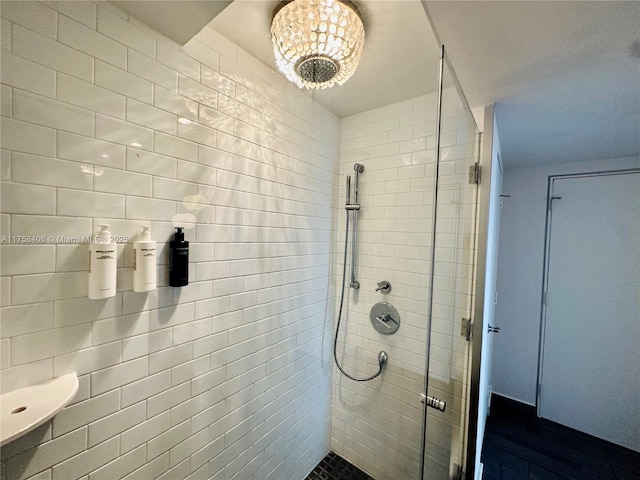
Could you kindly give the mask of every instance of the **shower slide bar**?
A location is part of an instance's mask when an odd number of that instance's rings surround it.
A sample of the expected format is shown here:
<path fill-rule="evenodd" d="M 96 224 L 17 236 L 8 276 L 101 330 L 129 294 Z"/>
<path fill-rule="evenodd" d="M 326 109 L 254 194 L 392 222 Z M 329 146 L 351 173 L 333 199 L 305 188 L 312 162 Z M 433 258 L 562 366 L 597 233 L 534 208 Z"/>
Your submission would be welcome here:
<path fill-rule="evenodd" d="M 358 213 L 360 209 L 360 205 L 358 202 L 358 194 L 359 174 L 364 171 L 364 165 L 357 163 L 354 166 L 355 175 L 353 193 L 354 191 L 354 203 L 351 203 L 351 176 L 347 176 L 346 201 L 345 209 L 348 215 L 350 210 L 353 212 L 351 256 L 351 272 L 350 287 L 356 289 L 360 289 L 360 282 L 356 280 L 356 272 L 357 270 L 356 257 L 358 221 Z"/>
<path fill-rule="evenodd" d="M 388 354 L 384 351 L 378 352 L 378 370 L 374 374 L 361 378 L 352 375 L 345 371 L 339 361 L 337 352 L 338 338 L 341 326 L 345 295 L 348 245 L 348 240 L 350 225 L 350 219 L 349 212 L 351 211 L 353 215 L 352 246 L 351 249 L 352 260 L 351 265 L 351 288 L 359 289 L 360 284 L 356 279 L 356 264 L 357 226 L 358 212 L 360 208 L 358 201 L 358 186 L 359 174 L 364 171 L 364 165 L 356 163 L 354 166 L 355 173 L 354 188 L 354 203 L 351 203 L 351 176 L 347 176 L 346 185 L 346 222 L 344 244 L 344 252 L 342 270 L 342 282 L 336 327 L 333 345 L 333 354 L 335 363 L 338 369 L 343 375 L 352 380 L 359 382 L 364 382 L 372 380 L 376 378 L 382 373 L 384 366 L 388 360 Z M 386 324 L 389 320 L 385 317 L 381 317 L 380 322 Z"/>

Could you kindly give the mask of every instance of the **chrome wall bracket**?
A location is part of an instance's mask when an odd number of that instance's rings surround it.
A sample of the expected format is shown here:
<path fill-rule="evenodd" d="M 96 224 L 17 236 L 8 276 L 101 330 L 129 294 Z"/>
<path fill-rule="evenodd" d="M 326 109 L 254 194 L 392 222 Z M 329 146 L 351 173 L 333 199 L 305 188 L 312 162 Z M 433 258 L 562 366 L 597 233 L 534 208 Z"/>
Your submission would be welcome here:
<path fill-rule="evenodd" d="M 391 285 L 389 281 L 385 280 L 384 280 L 377 283 L 377 288 L 374 290 L 385 294 L 389 293 L 391 290 Z"/>

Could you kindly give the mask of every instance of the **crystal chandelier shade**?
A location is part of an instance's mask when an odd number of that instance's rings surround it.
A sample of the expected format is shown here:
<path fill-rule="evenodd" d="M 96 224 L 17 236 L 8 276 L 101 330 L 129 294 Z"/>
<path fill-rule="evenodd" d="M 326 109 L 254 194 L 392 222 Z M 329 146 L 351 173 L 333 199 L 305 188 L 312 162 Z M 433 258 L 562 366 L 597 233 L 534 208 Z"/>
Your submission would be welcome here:
<path fill-rule="evenodd" d="M 361 17 L 352 3 L 338 0 L 294 0 L 283 5 L 274 15 L 271 27 L 271 31 L 274 53 L 277 65 L 287 78 L 301 88 L 322 89 L 331 87 L 336 84 L 341 85 L 351 77 L 357 68 L 365 41 L 364 27 Z"/>

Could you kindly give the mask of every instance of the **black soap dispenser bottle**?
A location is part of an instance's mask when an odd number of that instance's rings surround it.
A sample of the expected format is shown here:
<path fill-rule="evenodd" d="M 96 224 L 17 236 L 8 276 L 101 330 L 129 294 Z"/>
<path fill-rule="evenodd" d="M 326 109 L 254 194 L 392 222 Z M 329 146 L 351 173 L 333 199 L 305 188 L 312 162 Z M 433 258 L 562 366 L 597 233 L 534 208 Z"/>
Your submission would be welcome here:
<path fill-rule="evenodd" d="M 188 270 L 189 248 L 189 242 L 184 240 L 183 227 L 175 227 L 176 231 L 174 235 L 174 239 L 170 242 L 169 257 L 169 285 L 173 287 L 180 287 L 188 285 Z"/>

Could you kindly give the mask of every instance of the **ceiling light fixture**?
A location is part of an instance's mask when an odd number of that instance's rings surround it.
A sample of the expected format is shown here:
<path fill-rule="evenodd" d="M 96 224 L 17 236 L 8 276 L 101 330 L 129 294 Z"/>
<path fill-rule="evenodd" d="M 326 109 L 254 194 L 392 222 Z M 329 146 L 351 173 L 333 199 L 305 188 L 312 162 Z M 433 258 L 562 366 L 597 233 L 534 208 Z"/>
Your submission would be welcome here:
<path fill-rule="evenodd" d="M 363 21 L 357 8 L 352 2 L 345 0 L 295 0 L 281 2 L 275 10 L 271 28 L 272 42 L 277 65 L 287 78 L 301 88 L 322 89 L 344 84 L 353 74 L 358 66 L 365 40 Z"/>

